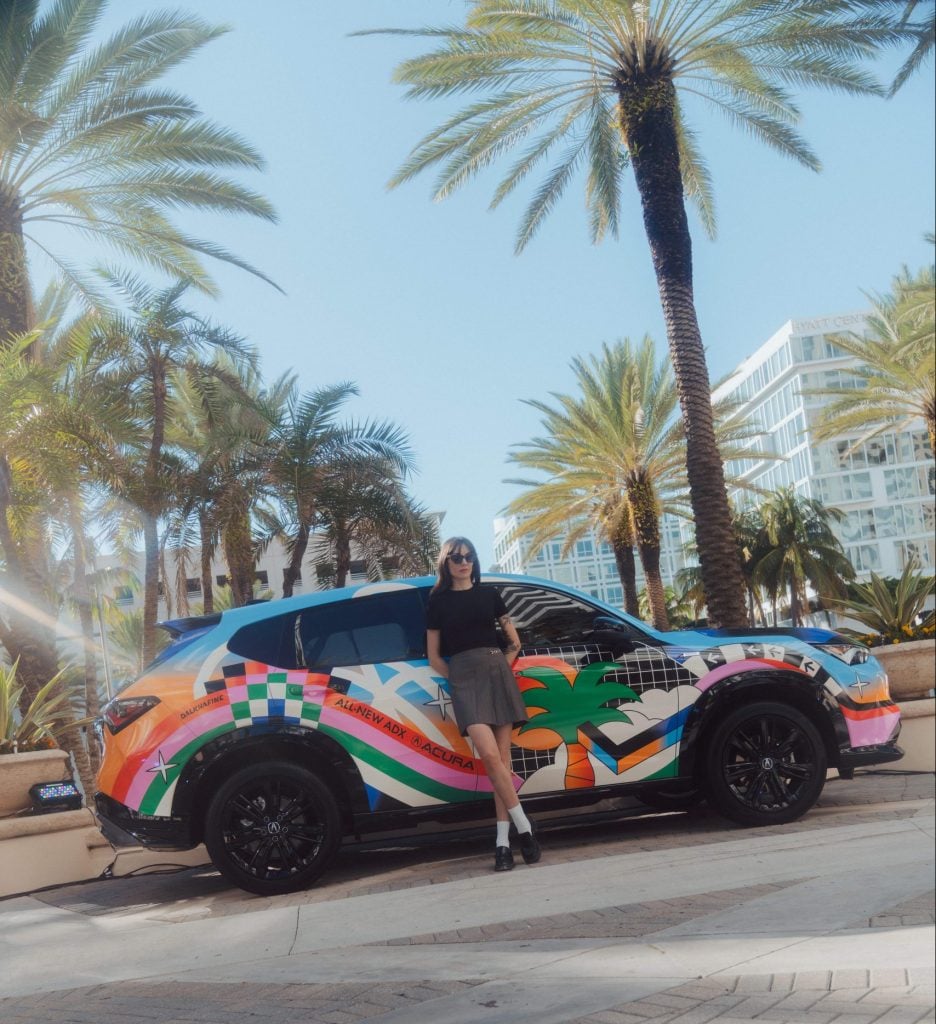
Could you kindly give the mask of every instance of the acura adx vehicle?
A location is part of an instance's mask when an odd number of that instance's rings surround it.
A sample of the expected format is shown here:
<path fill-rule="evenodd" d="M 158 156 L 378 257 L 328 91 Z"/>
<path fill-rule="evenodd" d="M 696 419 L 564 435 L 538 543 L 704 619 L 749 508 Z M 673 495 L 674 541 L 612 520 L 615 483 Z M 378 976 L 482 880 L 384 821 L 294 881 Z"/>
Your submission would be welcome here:
<path fill-rule="evenodd" d="M 181 850 L 204 842 L 217 869 L 234 884 L 254 893 L 275 894 L 305 888 L 323 872 L 344 837 L 414 826 L 422 821 L 490 819 L 492 788 L 479 759 L 454 720 L 446 681 L 435 674 L 426 659 L 424 612 L 433 577 L 359 585 L 163 623 L 173 641 L 145 671 L 106 705 L 95 727 L 104 753 L 95 805 L 105 833 L 113 840 Z M 750 826 L 790 822 L 806 813 L 820 796 L 829 766 L 847 777 L 857 767 L 899 760 L 899 708 L 890 700 L 886 674 L 867 649 L 833 632 L 818 629 L 698 630 L 663 633 L 561 584 L 517 576 L 486 576 L 482 584 L 500 589 L 524 646 L 514 668 L 531 719 L 512 734 L 514 783 L 526 807 L 534 811 L 568 807 L 628 794 L 648 805 L 679 808 L 702 796 L 731 821 Z"/>

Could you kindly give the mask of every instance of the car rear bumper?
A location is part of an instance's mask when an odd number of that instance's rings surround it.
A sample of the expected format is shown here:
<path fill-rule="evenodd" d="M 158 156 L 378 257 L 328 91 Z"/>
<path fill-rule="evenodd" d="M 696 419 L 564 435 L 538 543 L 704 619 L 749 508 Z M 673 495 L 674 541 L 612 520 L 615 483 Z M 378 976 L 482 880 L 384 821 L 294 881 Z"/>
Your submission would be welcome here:
<path fill-rule="evenodd" d="M 141 815 L 103 793 L 97 792 L 95 796 L 95 810 L 102 831 L 106 838 L 116 846 L 141 845 L 155 849 L 175 850 L 188 849 L 197 845 L 191 834 L 189 818 L 173 817 L 168 818 Z"/>

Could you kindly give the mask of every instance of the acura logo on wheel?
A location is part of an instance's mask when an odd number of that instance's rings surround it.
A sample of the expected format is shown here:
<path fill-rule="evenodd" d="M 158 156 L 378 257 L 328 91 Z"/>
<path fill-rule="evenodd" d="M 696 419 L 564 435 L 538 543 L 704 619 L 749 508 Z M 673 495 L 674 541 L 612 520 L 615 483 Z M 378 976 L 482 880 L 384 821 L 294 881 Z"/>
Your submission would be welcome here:
<path fill-rule="evenodd" d="M 271 821 L 267 823 L 267 829 L 269 834 L 274 835 L 278 835 L 281 831 L 281 827 L 278 821 Z"/>
<path fill-rule="evenodd" d="M 761 765 L 762 769 L 769 771 L 773 769 L 775 763 L 772 757 L 767 756 L 762 758 Z"/>

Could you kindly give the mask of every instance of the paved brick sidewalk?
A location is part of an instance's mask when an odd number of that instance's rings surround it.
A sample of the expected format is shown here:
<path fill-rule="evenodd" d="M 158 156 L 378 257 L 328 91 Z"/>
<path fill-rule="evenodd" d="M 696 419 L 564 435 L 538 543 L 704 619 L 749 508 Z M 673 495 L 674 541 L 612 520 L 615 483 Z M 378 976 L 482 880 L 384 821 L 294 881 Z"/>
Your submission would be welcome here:
<path fill-rule="evenodd" d="M 178 870 L 171 867 L 171 854 L 167 854 L 167 867 L 134 876 L 66 886 L 34 894 L 36 898 L 56 907 L 91 916 L 147 913 L 151 917 L 174 921 L 196 912 L 200 916 L 224 916 L 437 884 L 486 875 L 490 872 L 491 840 L 487 830 L 482 834 L 423 840 L 415 848 L 399 841 L 381 848 L 348 846 L 341 851 L 335 864 L 313 889 L 273 898 L 254 897 L 228 885 L 211 868 Z M 746 833 L 705 808 L 690 814 L 661 814 L 569 824 L 554 828 L 544 821 L 544 846 L 549 863 L 577 862 L 620 853 L 647 852 L 735 840 Z M 811 831 L 833 822 L 842 825 L 904 817 L 936 799 L 934 774 L 906 774 L 895 772 L 858 772 L 854 780 L 830 779 L 817 806 L 802 820 L 787 825 L 755 830 L 757 835 L 787 834 L 799 831 Z"/>
<path fill-rule="evenodd" d="M 791 881 L 714 891 L 688 898 L 609 907 L 596 911 L 533 917 L 480 928 L 423 935 L 379 945 L 462 945 L 466 973 L 462 979 L 338 984 L 209 983 L 149 980 L 98 985 L 0 1000 L 0 1023 L 5 1024 L 332 1024 L 379 1023 L 382 1016 L 475 990 L 484 980 L 472 976 L 472 951 L 536 940 L 640 938 L 691 919 L 719 912 L 798 884 Z M 776 1024 L 908 1024 L 935 1020 L 933 974 L 890 969 L 701 978 L 649 996 L 622 1001 L 601 1012 L 568 1019 L 564 1024 L 694 1024 L 761 1021 Z M 117 916 L 129 910 L 168 922 L 192 915 L 218 917 L 272 906 L 297 905 L 479 876 L 491 869 L 488 837 L 409 850 L 345 851 L 333 878 L 327 876 L 315 890 L 273 900 L 258 899 L 228 888 L 209 871 L 103 881 L 36 894 L 47 904 L 90 916 Z M 651 851 L 738 839 L 739 832 L 711 814 L 643 818 L 545 832 L 550 862 L 579 861 L 624 852 Z M 802 822 L 758 834 L 783 833 L 868 821 L 906 818 L 933 804 L 934 776 L 889 774 L 860 775 L 854 782 L 830 781 L 819 806 Z M 932 892 L 852 923 L 850 929 L 881 929 L 884 942 L 900 931 L 934 924 L 934 896 Z M 497 1002 L 478 992 L 479 1019 L 498 1023 Z"/>

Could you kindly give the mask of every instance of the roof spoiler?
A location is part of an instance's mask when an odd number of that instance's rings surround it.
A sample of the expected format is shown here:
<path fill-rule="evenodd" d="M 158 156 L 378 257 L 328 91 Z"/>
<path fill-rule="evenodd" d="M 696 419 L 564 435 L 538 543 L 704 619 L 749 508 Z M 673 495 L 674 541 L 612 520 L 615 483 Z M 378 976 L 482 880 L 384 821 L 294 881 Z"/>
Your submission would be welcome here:
<path fill-rule="evenodd" d="M 187 633 L 196 630 L 207 628 L 218 624 L 221 620 L 221 612 L 208 615 L 192 616 L 159 622 L 155 625 L 171 634 L 173 639 L 177 639 Z"/>

